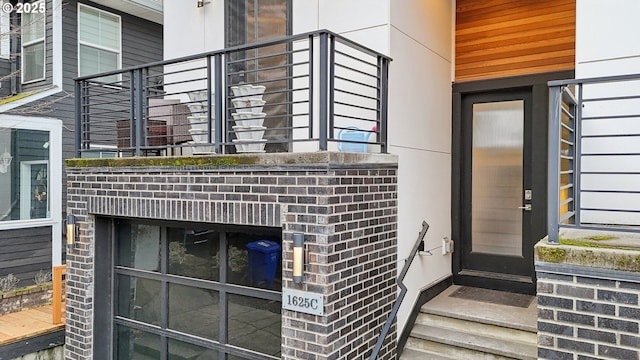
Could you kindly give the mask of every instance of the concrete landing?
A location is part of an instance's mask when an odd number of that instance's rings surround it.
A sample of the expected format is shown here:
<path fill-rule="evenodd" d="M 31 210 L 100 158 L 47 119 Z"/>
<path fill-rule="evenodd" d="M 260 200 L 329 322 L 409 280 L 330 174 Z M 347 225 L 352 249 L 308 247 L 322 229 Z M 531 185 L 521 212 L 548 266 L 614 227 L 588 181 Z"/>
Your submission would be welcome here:
<path fill-rule="evenodd" d="M 457 285 L 452 285 L 421 308 L 421 312 L 437 315 L 445 316 L 499 326 L 533 332 L 537 331 L 537 304 L 534 296 L 528 307 L 510 306 L 469 299 L 450 297 L 450 295 L 461 287 Z M 485 290 L 493 296 L 508 296 L 508 293 L 492 290 Z"/>

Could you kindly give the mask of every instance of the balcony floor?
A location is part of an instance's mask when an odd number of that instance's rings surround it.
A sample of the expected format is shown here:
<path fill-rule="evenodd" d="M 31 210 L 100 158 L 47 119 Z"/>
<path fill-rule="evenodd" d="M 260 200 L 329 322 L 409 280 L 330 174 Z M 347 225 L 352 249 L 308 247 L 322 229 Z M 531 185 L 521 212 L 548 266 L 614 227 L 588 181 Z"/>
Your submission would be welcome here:
<path fill-rule="evenodd" d="M 21 311 L 0 316 L 0 346 L 6 345 L 15 342 L 59 330 L 64 329 L 65 325 L 64 312 L 62 318 L 63 324 L 54 325 L 52 321 L 52 304 L 40 307 Z"/>

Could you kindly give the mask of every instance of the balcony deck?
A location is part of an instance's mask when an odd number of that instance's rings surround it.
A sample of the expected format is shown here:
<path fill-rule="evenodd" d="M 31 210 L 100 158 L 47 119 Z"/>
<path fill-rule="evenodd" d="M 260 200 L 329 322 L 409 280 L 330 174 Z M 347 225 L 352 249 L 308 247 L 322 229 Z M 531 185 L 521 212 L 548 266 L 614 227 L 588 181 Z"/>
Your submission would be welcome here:
<path fill-rule="evenodd" d="M 12 343 L 60 330 L 65 329 L 65 320 L 60 324 L 53 324 L 52 319 L 52 304 L 40 307 L 21 311 L 0 316 L 0 347 Z"/>

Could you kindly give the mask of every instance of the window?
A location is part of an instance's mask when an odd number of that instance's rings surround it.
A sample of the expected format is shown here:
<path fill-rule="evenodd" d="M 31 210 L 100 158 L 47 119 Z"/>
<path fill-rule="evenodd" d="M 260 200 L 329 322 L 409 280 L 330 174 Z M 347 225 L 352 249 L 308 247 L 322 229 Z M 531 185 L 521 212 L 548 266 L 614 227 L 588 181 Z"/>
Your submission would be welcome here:
<path fill-rule="evenodd" d="M 78 72 L 79 76 L 91 75 L 119 69 L 121 66 L 121 18 L 116 15 L 91 7 L 82 4 L 78 4 Z M 113 82 L 118 81 L 119 77 L 114 75 L 101 79 L 106 82 Z"/>
<path fill-rule="evenodd" d="M 216 359 L 221 358 L 237 359 L 252 358 L 279 359 L 281 343 L 281 229 L 250 227 L 233 228 L 189 226 L 172 223 L 149 223 L 126 220 L 115 220 L 114 258 L 111 271 L 114 285 L 114 295 L 96 294 L 100 299 L 113 298 L 114 304 L 106 306 L 114 310 L 108 321 L 113 331 L 113 358 L 122 359 L 152 358 L 164 360 L 178 358 Z M 97 282 L 96 289 L 102 292 L 109 288 Z M 266 247 L 255 250 L 257 243 Z M 96 324 L 104 320 L 97 319 Z"/>
<path fill-rule="evenodd" d="M 0 11 L 0 58 L 8 59 L 10 56 L 10 13 L 5 11 Z M 5 2 L 9 3 L 9 0 L 0 0 L 0 7 L 2 7 Z"/>
<path fill-rule="evenodd" d="M 26 83 L 43 80 L 45 77 L 45 11 L 34 11 L 32 12 L 23 12 L 21 17 L 22 67 L 22 82 Z M 35 3 L 35 5 L 44 4 L 43 0 Z M 41 9 L 38 5 L 36 8 Z"/>
<path fill-rule="evenodd" d="M 10 190 L 0 193 L 0 221 L 42 219 L 51 218 L 50 184 L 49 167 L 49 147 L 50 135 L 48 131 L 20 129 L 12 129 L 7 131 L 0 132 L 0 178 L 0 188 Z"/>
<path fill-rule="evenodd" d="M 227 56 L 227 73 L 231 75 L 225 81 L 232 85 L 243 83 L 267 86 L 263 99 L 267 102 L 263 110 L 267 115 L 263 123 L 267 128 L 264 134 L 264 138 L 270 141 L 266 145 L 267 152 L 280 152 L 289 150 L 288 142 L 291 138 L 291 118 L 288 114 L 292 113 L 290 108 L 291 84 L 287 79 L 291 77 L 291 59 L 287 54 L 288 44 L 278 44 L 257 49 L 231 52 Z M 291 0 L 226 0 L 225 29 L 225 45 L 230 47 L 281 38 L 291 34 Z M 279 139 L 286 141 L 278 144 Z"/>

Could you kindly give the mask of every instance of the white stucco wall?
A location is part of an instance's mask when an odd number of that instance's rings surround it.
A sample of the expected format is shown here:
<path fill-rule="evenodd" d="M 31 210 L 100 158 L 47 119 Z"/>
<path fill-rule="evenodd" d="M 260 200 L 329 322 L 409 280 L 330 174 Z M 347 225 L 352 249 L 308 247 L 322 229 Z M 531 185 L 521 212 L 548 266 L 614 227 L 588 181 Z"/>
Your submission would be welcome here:
<path fill-rule="evenodd" d="M 451 80 L 453 21 L 454 1 L 430 0 L 408 0 L 400 2 L 391 0 L 294 0 L 292 17 L 294 34 L 321 29 L 328 29 L 393 58 L 390 68 L 389 89 L 389 152 L 399 155 L 399 188 L 398 241 L 399 259 L 407 257 L 425 220 L 431 225 L 427 235 L 427 247 L 439 247 L 442 237 L 450 237 L 451 115 Z M 194 6 L 184 6 L 171 1 L 165 3 L 165 59 L 223 47 L 224 0 L 212 0 L 204 8 L 198 9 Z M 403 328 L 420 290 L 451 274 L 451 255 L 442 256 L 438 248 L 431 257 L 417 257 L 405 281 L 409 291 L 398 316 L 399 333 Z"/>
<path fill-rule="evenodd" d="M 431 224 L 426 237 L 426 249 L 439 247 L 443 237 L 450 237 L 451 219 L 451 80 L 453 21 L 454 1 L 412 0 L 400 2 L 390 0 L 390 55 L 393 59 L 390 69 L 389 140 L 389 152 L 399 155 L 399 213 L 398 250 L 400 259 L 406 257 L 412 248 L 423 220 Z M 420 290 L 451 274 L 451 255 L 442 255 L 438 248 L 431 256 L 418 256 L 404 280 L 409 291 L 398 315 L 399 331 L 403 328 Z"/>

